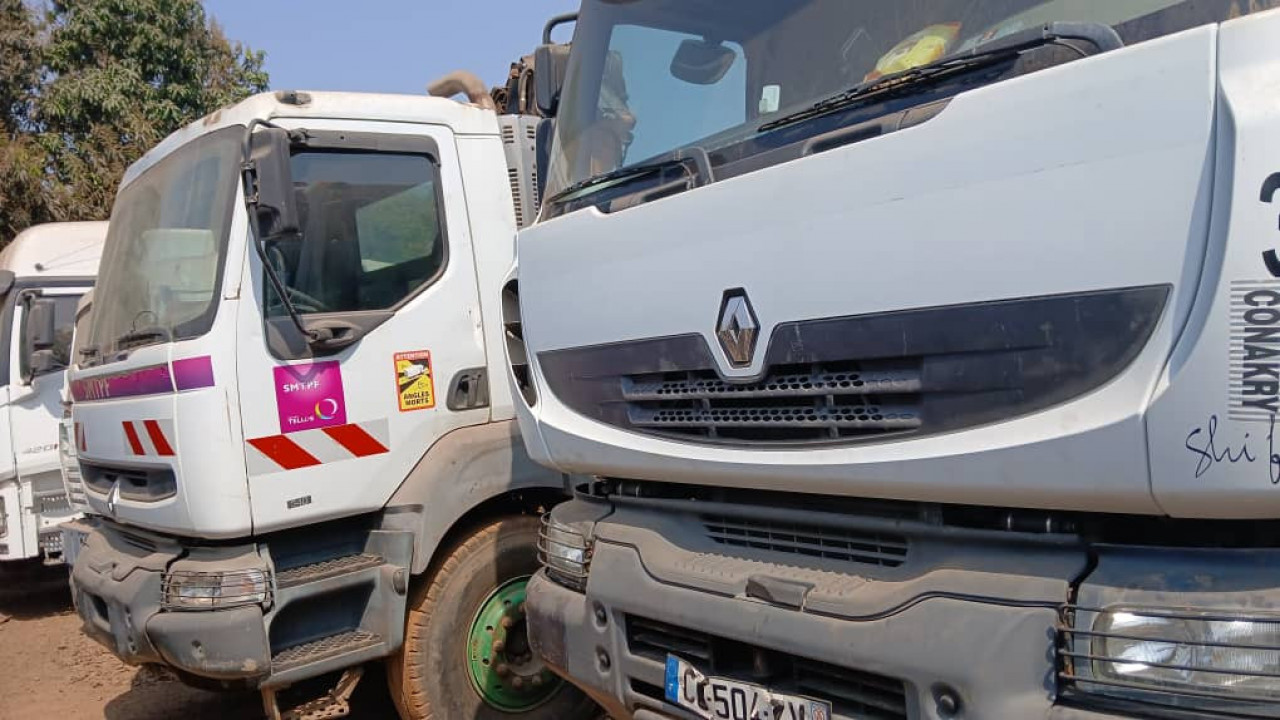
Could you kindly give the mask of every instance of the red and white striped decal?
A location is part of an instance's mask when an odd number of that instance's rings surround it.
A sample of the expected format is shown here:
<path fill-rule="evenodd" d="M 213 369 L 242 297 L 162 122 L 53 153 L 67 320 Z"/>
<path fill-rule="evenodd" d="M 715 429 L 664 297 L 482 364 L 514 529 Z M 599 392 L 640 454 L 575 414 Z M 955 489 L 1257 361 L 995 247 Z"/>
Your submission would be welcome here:
<path fill-rule="evenodd" d="M 368 457 L 389 452 L 390 443 L 388 422 L 384 419 L 364 423 L 348 424 L 298 432 L 250 439 L 247 441 L 246 456 L 249 475 L 256 475 L 301 469 L 351 459 Z"/>
<path fill-rule="evenodd" d="M 144 420 L 140 421 L 126 421 L 122 423 L 125 447 L 132 455 L 142 457 L 173 457 L 176 453 L 169 438 L 173 436 L 173 425 L 171 420 Z"/>

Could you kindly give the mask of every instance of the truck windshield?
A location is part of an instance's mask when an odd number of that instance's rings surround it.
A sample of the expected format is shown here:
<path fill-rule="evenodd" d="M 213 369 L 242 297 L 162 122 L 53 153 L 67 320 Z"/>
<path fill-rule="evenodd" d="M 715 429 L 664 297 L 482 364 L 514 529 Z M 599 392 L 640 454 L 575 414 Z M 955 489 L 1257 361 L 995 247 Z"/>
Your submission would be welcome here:
<path fill-rule="evenodd" d="M 1112 26 L 1128 44 L 1277 5 L 1277 0 L 929 0 L 886 2 L 882 0 L 635 0 L 584 0 L 573 42 L 572 56 L 560 105 L 546 192 L 549 198 L 592 178 L 694 145 L 709 152 L 744 142 L 770 123 L 858 85 L 936 61 L 940 58 L 1056 21 Z"/>
<path fill-rule="evenodd" d="M 236 125 L 210 134 L 179 148 L 124 187 L 115 201 L 95 295 L 110 300 L 97 305 L 84 352 L 90 355 L 75 360 L 89 364 L 111 361 L 123 352 L 143 345 L 198 337 L 210 329 L 216 309 L 228 232 L 237 188 L 243 128 Z"/>

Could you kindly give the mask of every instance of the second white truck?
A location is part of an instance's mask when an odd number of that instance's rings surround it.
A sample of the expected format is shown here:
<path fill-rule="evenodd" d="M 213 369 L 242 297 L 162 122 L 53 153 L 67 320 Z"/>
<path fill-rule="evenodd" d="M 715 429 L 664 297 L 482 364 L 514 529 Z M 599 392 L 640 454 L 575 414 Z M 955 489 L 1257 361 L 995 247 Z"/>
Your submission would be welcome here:
<path fill-rule="evenodd" d="M 57 563 L 63 555 L 62 536 L 58 526 L 78 513 L 69 503 L 60 474 L 58 432 L 65 370 L 71 360 L 71 336 L 77 301 L 93 284 L 107 228 L 106 222 L 40 224 L 21 233 L 0 253 L 0 564 L 9 569 L 19 561 Z"/>
<path fill-rule="evenodd" d="M 532 218 L 534 116 L 502 115 L 470 77 L 458 76 L 440 91 L 467 90 L 471 104 L 436 97 L 286 92 L 255 96 L 175 133 L 128 170 L 116 201 L 89 332 L 71 382 L 82 486 L 96 519 L 78 531 L 72 590 L 86 631 L 128 663 L 163 663 L 192 684 L 260 688 L 270 717 L 281 715 L 279 691 L 302 680 L 341 674 L 331 693 L 294 713 L 343 713 L 363 663 L 386 660 L 393 698 L 404 718 L 587 718 L 596 711 L 587 697 L 554 675 L 530 649 L 525 633 L 523 588 L 535 570 L 538 515 L 563 498 L 564 480 L 530 461 L 517 434 L 502 358 L 511 331 L 500 320 L 500 283 L 512 261 L 517 217 Z"/>

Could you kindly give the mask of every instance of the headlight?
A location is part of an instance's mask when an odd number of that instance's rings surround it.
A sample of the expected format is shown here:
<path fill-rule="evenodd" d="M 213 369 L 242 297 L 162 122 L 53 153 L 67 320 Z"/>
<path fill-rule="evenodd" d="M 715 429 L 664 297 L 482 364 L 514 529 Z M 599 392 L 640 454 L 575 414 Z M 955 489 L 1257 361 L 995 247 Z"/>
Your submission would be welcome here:
<path fill-rule="evenodd" d="M 1134 608 L 1097 611 L 1090 630 L 1075 629 L 1075 651 L 1067 653 L 1073 657 L 1078 678 L 1090 692 L 1136 699 L 1187 705 L 1201 701 L 1280 702 L 1280 618 L 1247 617 L 1236 613 Z"/>
<path fill-rule="evenodd" d="M 60 424 L 59 429 L 59 460 L 64 477 L 73 482 L 79 482 L 79 474 L 78 457 L 75 445 L 70 436 L 70 432 L 66 424 Z"/>
<path fill-rule="evenodd" d="M 543 518 L 538 544 L 539 560 L 546 569 L 548 577 L 565 586 L 580 591 L 585 590 L 590 567 L 593 542 L 582 532 L 567 524 L 556 521 L 548 512 Z"/>
<path fill-rule="evenodd" d="M 172 571 L 166 574 L 163 583 L 163 606 L 170 610 L 213 610 L 266 603 L 271 596 L 270 576 L 265 570 L 252 569 L 226 572 L 208 572 Z"/>

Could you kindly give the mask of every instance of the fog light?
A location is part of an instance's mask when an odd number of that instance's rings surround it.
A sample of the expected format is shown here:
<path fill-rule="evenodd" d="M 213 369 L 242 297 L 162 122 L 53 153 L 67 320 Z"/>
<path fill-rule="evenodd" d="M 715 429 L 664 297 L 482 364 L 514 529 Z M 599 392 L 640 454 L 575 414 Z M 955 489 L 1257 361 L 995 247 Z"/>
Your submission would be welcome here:
<path fill-rule="evenodd" d="M 584 533 L 571 525 L 558 522 L 548 512 L 543 518 L 538 544 L 539 560 L 545 568 L 549 578 L 569 588 L 581 591 L 585 589 L 589 572 L 593 544 Z"/>
<path fill-rule="evenodd" d="M 1212 693 L 1216 696 L 1247 695 L 1280 695 L 1280 619 L 1234 618 L 1229 615 L 1141 609 L 1103 611 L 1095 619 L 1092 633 L 1092 668 L 1094 677 L 1111 682 L 1114 690 L 1149 686 L 1161 692 L 1183 690 Z"/>
<path fill-rule="evenodd" d="M 270 577 L 265 570 L 252 569 L 226 572 L 207 572 L 173 571 L 166 574 L 163 583 L 163 606 L 170 610 L 213 610 L 266 603 L 271 596 Z"/>

